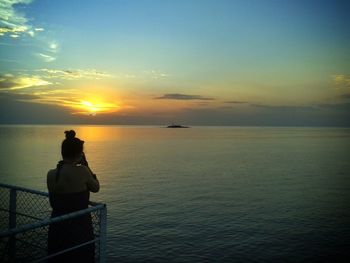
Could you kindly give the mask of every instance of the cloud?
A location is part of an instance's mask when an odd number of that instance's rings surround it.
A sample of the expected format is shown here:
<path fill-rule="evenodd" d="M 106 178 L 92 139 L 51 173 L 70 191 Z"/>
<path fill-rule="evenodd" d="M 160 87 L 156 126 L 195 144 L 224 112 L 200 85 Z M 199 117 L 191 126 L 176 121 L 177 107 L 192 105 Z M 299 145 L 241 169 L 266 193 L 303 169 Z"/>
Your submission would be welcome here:
<path fill-rule="evenodd" d="M 31 94 L 16 93 L 12 92 L 1 91 L 0 94 L 0 99 L 5 99 L 9 100 L 28 101 L 38 99 L 39 97 L 35 95 Z"/>
<path fill-rule="evenodd" d="M 32 93 L 33 95 L 40 96 L 49 96 L 56 95 L 67 96 L 71 97 L 77 95 L 81 93 L 82 92 L 76 89 L 46 89 L 44 90 L 39 90 Z"/>
<path fill-rule="evenodd" d="M 35 31 L 31 30 L 29 30 L 28 33 L 31 37 L 34 37 L 35 35 Z"/>
<path fill-rule="evenodd" d="M 39 69 L 41 70 L 37 70 L 46 74 L 44 77 L 47 78 L 53 78 L 70 80 L 86 78 L 87 79 L 99 79 L 107 77 L 111 77 L 111 75 L 106 72 L 100 71 L 93 69 L 89 69 L 85 70 L 77 69 L 72 70 L 70 69 L 66 70 L 52 69 Z"/>
<path fill-rule="evenodd" d="M 60 108 L 64 111 L 74 115 L 94 115 L 109 114 L 118 111 L 120 108 L 119 104 L 112 100 L 108 101 L 104 100 L 96 101 L 92 95 L 87 94 L 87 98 L 92 98 L 92 100 L 86 99 L 81 96 L 81 91 L 73 89 L 68 90 L 62 89 L 49 89 L 41 90 L 39 89 L 38 91 L 27 93 L 27 91 L 17 90 L 4 90 L 0 91 L 0 101 L 4 101 L 23 102 L 33 105 L 40 104 L 45 105 L 49 105 Z"/>
<path fill-rule="evenodd" d="M 343 94 L 339 96 L 340 98 L 345 99 L 350 99 L 350 94 Z"/>
<path fill-rule="evenodd" d="M 45 62 L 51 62 L 55 60 L 56 60 L 56 58 L 52 56 L 41 53 L 37 53 L 37 57 L 38 56 Z"/>
<path fill-rule="evenodd" d="M 59 45 L 56 41 L 52 41 L 48 43 L 48 50 L 46 51 L 53 53 L 58 53 L 59 49 Z"/>
<path fill-rule="evenodd" d="M 175 94 L 165 94 L 159 97 L 154 98 L 157 99 L 174 100 L 214 100 L 214 98 L 199 96 L 201 95 L 190 95 L 174 93 Z"/>
<path fill-rule="evenodd" d="M 310 110 L 314 110 L 316 109 L 312 106 L 295 106 L 277 105 L 278 106 L 273 105 L 255 104 L 251 104 L 251 106 L 259 108 L 263 108 L 269 110 L 289 111 L 301 111 Z"/>
<path fill-rule="evenodd" d="M 220 125 L 257 126 L 315 126 L 319 127 L 326 126 L 350 127 L 350 103 L 347 105 L 326 105 L 323 108 L 315 106 L 281 106 L 259 105 L 251 106 L 250 110 L 238 108 L 226 108 L 222 107 L 202 108 L 186 108 L 176 115 L 176 120 L 181 123 L 185 123 L 189 125 Z"/>
<path fill-rule="evenodd" d="M 157 70 L 148 70 L 144 71 L 145 74 L 149 76 L 153 79 L 164 79 L 170 77 L 168 76 L 172 76 L 170 74 L 164 73 Z"/>
<path fill-rule="evenodd" d="M 15 5 L 20 4 L 30 4 L 33 0 L 0 0 L 0 36 L 8 34 L 12 37 L 17 37 L 21 34 L 26 33 L 30 30 L 31 26 L 27 23 L 28 21 L 24 14 L 19 12 L 15 9 Z"/>
<path fill-rule="evenodd" d="M 51 85 L 52 83 L 43 79 L 39 76 L 30 76 L 26 75 L 14 76 L 10 74 L 3 74 L 5 75 L 0 75 L 0 89 L 3 90 L 12 90 L 23 89 L 33 87 L 44 86 Z"/>
<path fill-rule="evenodd" d="M 350 103 L 338 104 L 325 104 L 310 107 L 257 105 L 250 110 L 236 108 L 210 107 L 200 108 L 196 107 L 192 108 L 186 108 L 172 112 L 159 110 L 157 113 L 140 110 L 127 111 L 119 110 L 118 105 L 109 103 L 101 105 L 88 101 L 82 101 L 80 96 L 72 90 L 70 94 L 65 94 L 66 90 L 55 90 L 45 89 L 49 93 L 37 94 L 22 94 L 23 90 L 13 91 L 4 91 L 0 92 L 0 123 L 17 123 L 21 124 L 46 123 L 59 124 L 70 123 L 81 124 L 79 123 L 92 124 L 145 124 L 166 125 L 171 120 L 188 125 L 222 125 L 275 126 L 345 126 L 350 127 Z M 106 114 L 94 114 L 94 111 L 89 112 L 88 108 L 92 109 L 96 107 L 102 111 L 107 110 Z"/>
<path fill-rule="evenodd" d="M 249 102 L 244 101 L 226 101 L 223 103 L 232 104 L 245 104 Z"/>
<path fill-rule="evenodd" d="M 68 109 L 58 105 L 38 103 L 36 102 L 37 97 L 32 95 L 18 94 L 13 92 L 9 93 L 0 92 L 0 123 L 11 124 L 30 124 L 37 123 L 35 124 L 66 123 L 76 123 L 80 121 L 71 114 Z"/>
<path fill-rule="evenodd" d="M 350 88 L 350 77 L 347 76 L 342 74 L 336 74 L 338 75 L 333 75 L 333 79 L 334 83 L 337 87 L 343 87 Z"/>
<path fill-rule="evenodd" d="M 33 28 L 35 29 L 31 29 L 27 31 L 28 35 L 32 36 L 30 37 L 35 37 L 38 32 L 42 32 L 45 31 L 44 28 Z"/>
<path fill-rule="evenodd" d="M 321 108 L 324 108 L 332 110 L 346 111 L 346 112 L 350 113 L 350 103 L 348 102 L 344 102 L 346 103 L 340 103 L 330 104 L 324 103 L 326 104 L 318 104 L 317 106 Z"/>
<path fill-rule="evenodd" d="M 77 113 L 87 112 L 100 113 L 110 112 L 119 110 L 119 106 L 117 103 L 103 100 L 103 101 L 97 99 L 95 94 L 84 93 L 84 98 L 81 97 L 81 90 L 72 89 L 68 89 L 64 87 L 58 88 L 57 83 L 53 78 L 65 79 L 72 80 L 81 78 L 96 79 L 110 75 L 106 73 L 95 70 L 64 70 L 42 69 L 35 71 L 34 75 L 26 74 L 20 74 L 16 75 L 10 74 L 0 74 L 0 91 L 3 93 L 18 95 L 20 93 L 26 97 L 21 99 L 28 102 L 52 105 L 59 105 L 66 108 L 69 108 Z M 34 95 L 32 97 L 25 96 L 28 94 Z M 51 88 L 46 87 L 51 84 Z M 86 103 L 82 103 L 83 98 Z M 4 100 L 4 95 L 1 96 Z M 11 95 L 5 95 L 8 97 Z"/>

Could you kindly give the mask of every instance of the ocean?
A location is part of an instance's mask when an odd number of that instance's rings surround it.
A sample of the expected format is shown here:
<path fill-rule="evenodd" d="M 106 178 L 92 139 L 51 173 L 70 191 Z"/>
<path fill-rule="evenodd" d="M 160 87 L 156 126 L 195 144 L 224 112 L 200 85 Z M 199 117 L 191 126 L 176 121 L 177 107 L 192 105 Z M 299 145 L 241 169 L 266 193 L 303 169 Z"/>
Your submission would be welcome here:
<path fill-rule="evenodd" d="M 91 195 L 91 200 L 105 202 L 108 208 L 107 247 L 107 262 L 334 262 L 341 257 L 350 257 L 350 129 L 341 128 L 219 127 L 194 127 L 187 129 L 170 129 L 154 126 L 0 126 L 0 182 L 46 191 L 46 172 L 55 167 L 60 158 L 60 146 L 66 129 L 74 129 L 79 137 L 85 141 L 85 152 L 91 167 L 101 182 L 101 192 Z"/>

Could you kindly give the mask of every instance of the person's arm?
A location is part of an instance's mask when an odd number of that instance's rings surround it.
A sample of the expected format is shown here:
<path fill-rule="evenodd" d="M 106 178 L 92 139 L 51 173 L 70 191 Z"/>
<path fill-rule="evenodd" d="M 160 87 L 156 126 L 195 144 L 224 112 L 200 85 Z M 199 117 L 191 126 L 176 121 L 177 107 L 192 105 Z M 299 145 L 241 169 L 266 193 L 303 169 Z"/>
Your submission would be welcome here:
<path fill-rule="evenodd" d="M 82 158 L 80 162 L 80 163 L 84 169 L 86 174 L 87 172 L 87 187 L 89 191 L 94 192 L 98 192 L 100 187 L 99 182 L 96 176 L 96 174 L 94 174 L 90 168 L 88 163 L 84 152 L 82 152 Z"/>
<path fill-rule="evenodd" d="M 96 176 L 91 170 L 89 167 L 85 166 L 83 166 L 86 174 L 87 176 L 87 182 L 86 180 L 88 190 L 95 193 L 99 191 L 100 187 L 99 181 L 98 180 Z"/>
<path fill-rule="evenodd" d="M 54 183 L 53 178 L 54 180 L 52 170 L 50 170 L 47 174 L 47 188 L 50 193 L 52 191 L 54 186 L 53 183 Z"/>

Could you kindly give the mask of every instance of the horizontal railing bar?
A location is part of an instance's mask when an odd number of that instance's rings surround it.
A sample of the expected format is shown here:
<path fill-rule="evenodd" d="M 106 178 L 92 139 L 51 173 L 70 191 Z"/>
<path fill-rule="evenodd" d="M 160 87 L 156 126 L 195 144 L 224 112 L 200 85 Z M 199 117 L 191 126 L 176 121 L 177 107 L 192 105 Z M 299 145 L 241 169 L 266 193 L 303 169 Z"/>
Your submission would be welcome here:
<path fill-rule="evenodd" d="M 15 238 L 16 240 L 16 242 L 22 243 L 32 247 L 34 247 L 41 250 L 45 250 L 46 252 L 47 248 L 45 247 L 43 247 L 38 245 L 24 240 L 19 238 Z"/>
<path fill-rule="evenodd" d="M 48 197 L 48 193 L 46 192 L 30 189 L 18 186 L 16 186 L 0 183 L 0 187 L 11 189 L 13 189 L 21 191 L 30 193 L 39 195 Z"/>
<path fill-rule="evenodd" d="M 24 187 L 17 186 L 1 183 L 0 182 L 0 187 L 11 189 L 13 189 L 21 191 L 26 192 L 43 196 L 47 197 L 50 195 L 46 192 L 40 191 L 26 188 Z M 89 201 L 89 205 L 94 206 L 101 204 L 101 203 Z"/>
<path fill-rule="evenodd" d="M 100 238 L 96 238 L 94 239 L 89 241 L 75 246 L 55 253 L 39 259 L 32 261 L 32 263 L 39 262 L 41 262 L 45 260 L 62 254 L 70 251 L 90 244 L 100 240 Z"/>
<path fill-rule="evenodd" d="M 10 210 L 6 209 L 0 208 L 0 211 L 8 212 L 9 214 L 12 213 L 25 217 L 29 217 L 29 218 L 38 220 L 42 220 L 45 218 L 40 218 L 36 217 L 26 214 L 19 212 L 11 212 Z M 35 213 L 39 213 L 39 214 L 51 212 L 51 210 L 47 211 L 37 212 Z"/>
<path fill-rule="evenodd" d="M 40 222 L 35 223 L 31 224 L 27 224 L 19 227 L 10 229 L 6 231 L 0 232 L 0 237 L 3 237 L 15 235 L 23 232 L 48 225 L 68 219 L 74 218 L 82 215 L 90 213 L 94 211 L 105 209 L 106 205 L 104 204 L 100 204 L 98 205 L 81 210 L 80 210 L 60 216 L 47 219 L 43 220 Z"/>
<path fill-rule="evenodd" d="M 10 228 L 4 231 L 0 232 L 0 239 L 4 238 L 4 242 L 7 239 L 6 246 L 9 246 L 9 240 L 13 238 L 17 240 L 17 242 L 33 246 L 33 249 L 42 250 L 44 249 L 40 244 L 32 244 L 26 240 L 22 240 L 18 234 L 26 234 L 26 232 L 30 235 L 32 231 L 45 230 L 44 228 L 52 224 L 90 214 L 93 219 L 95 217 L 91 212 L 99 211 L 97 215 L 101 221 L 101 215 L 106 215 L 106 204 L 90 201 L 88 208 L 76 211 L 56 217 L 48 218 L 51 209 L 44 211 L 46 212 L 40 211 L 32 215 L 26 213 L 26 211 L 18 212 L 14 213 L 31 219 L 38 220 L 38 222 L 32 223 Z M 10 202 L 10 194 L 16 194 L 17 191 L 44 197 L 48 198 L 49 194 L 46 192 L 30 189 L 23 187 L 0 183 L 0 188 L 9 190 L 3 192 Z M 105 242 L 105 238 L 100 239 L 102 236 L 96 233 L 95 238 L 89 241 L 66 249 L 39 259 L 33 259 L 33 262 L 42 262 L 54 257 L 68 252 L 93 243 L 97 243 L 101 247 L 101 242 Z M 6 211 L 10 216 L 14 212 L 0 207 L 0 211 Z M 45 212 L 45 219 L 36 217 Z M 4 258 L 6 252 L 4 252 L 0 261 Z M 104 262 L 103 258 L 100 253 L 99 258 Z M 45 205 L 49 204 L 47 198 L 45 201 Z"/>

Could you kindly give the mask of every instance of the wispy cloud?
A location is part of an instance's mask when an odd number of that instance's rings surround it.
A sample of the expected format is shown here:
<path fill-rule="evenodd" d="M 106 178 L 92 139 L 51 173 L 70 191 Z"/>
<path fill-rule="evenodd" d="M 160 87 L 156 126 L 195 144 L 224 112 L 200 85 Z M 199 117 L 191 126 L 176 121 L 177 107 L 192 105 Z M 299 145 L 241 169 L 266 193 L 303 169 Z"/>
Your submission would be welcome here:
<path fill-rule="evenodd" d="M 48 68 L 37 70 L 46 74 L 42 77 L 49 78 L 53 78 L 69 80 L 80 79 L 84 78 L 89 79 L 100 79 L 108 77 L 113 77 L 109 73 L 101 71 L 99 71 L 95 69 L 88 69 L 84 70 L 80 69 L 70 69 L 66 70 L 52 69 L 46 69 Z"/>
<path fill-rule="evenodd" d="M 12 92 L 2 91 L 1 89 L 0 94 L 0 98 L 11 100 L 24 101 L 29 101 L 34 100 L 39 98 L 38 96 L 31 94 L 16 93 Z"/>
<path fill-rule="evenodd" d="M 147 70 L 143 72 L 145 73 L 145 74 L 149 76 L 153 79 L 157 80 L 160 79 L 164 79 L 170 77 L 171 75 L 167 73 L 162 72 L 158 70 Z"/>
<path fill-rule="evenodd" d="M 34 54 L 44 62 L 51 62 L 56 60 L 56 56 L 49 55 L 46 53 L 57 53 L 58 49 L 58 43 L 48 40 L 46 36 L 37 38 L 37 34 L 41 34 L 41 33 L 46 30 L 42 27 L 33 25 L 35 19 L 28 19 L 22 8 L 19 8 L 19 6 L 23 7 L 24 6 L 29 5 L 35 0 L 0 0 L 0 37 L 7 37 L 15 39 L 21 38 L 26 36 L 28 37 L 35 38 L 35 45 L 40 46 L 42 51 Z M 23 42 L 18 41 L 17 44 L 21 43 L 22 46 Z M 14 41 L 10 46 L 15 46 Z"/>
<path fill-rule="evenodd" d="M 95 97 L 95 93 L 85 93 L 83 97 L 81 90 L 71 89 L 56 89 L 55 87 L 48 89 L 49 88 L 42 89 L 38 88 L 34 90 L 27 90 L 24 88 L 43 86 L 46 82 L 37 82 L 40 80 L 33 78 L 18 78 L 12 81 L 5 81 L 5 77 L 1 77 L 0 82 L 0 99 L 6 100 L 26 102 L 26 103 L 50 105 L 64 109 L 70 109 L 70 113 L 76 115 L 98 115 L 109 114 L 120 110 L 120 104 L 111 98 L 100 99 Z"/>
<path fill-rule="evenodd" d="M 214 98 L 206 97 L 199 95 L 190 95 L 175 93 L 171 94 L 165 94 L 159 97 L 154 98 L 157 99 L 174 100 L 214 100 Z"/>
<path fill-rule="evenodd" d="M 301 111 L 310 110 L 314 110 L 316 109 L 312 106 L 297 106 L 279 105 L 273 105 L 255 104 L 251 104 L 251 106 L 259 108 L 263 108 L 268 110 L 289 111 Z"/>
<path fill-rule="evenodd" d="M 230 104 L 245 104 L 249 102 L 244 101 L 226 101 L 223 103 Z"/>
<path fill-rule="evenodd" d="M 59 50 L 59 44 L 55 41 L 53 41 L 48 44 L 49 50 L 47 50 L 53 53 L 57 53 Z"/>
<path fill-rule="evenodd" d="M 46 80 L 45 80 L 39 76 L 32 76 L 24 75 L 16 76 L 9 74 L 3 74 L 5 75 L 0 75 L 0 89 L 3 90 L 15 90 L 28 88 L 33 87 L 44 86 L 51 85 L 52 83 Z"/>
<path fill-rule="evenodd" d="M 56 60 L 56 58 L 52 56 L 45 54 L 41 53 L 37 53 L 37 56 L 41 58 L 44 62 L 51 62 Z"/>
<path fill-rule="evenodd" d="M 85 91 L 83 94 L 81 89 L 68 89 L 56 82 L 54 78 L 74 79 L 81 78 L 97 78 L 108 74 L 94 70 L 68 70 L 64 71 L 62 70 L 42 69 L 37 71 L 35 75 L 23 74 L 14 75 L 10 74 L 6 74 L 0 75 L 0 94 L 3 99 L 6 96 L 14 101 L 21 101 L 29 103 L 43 104 L 72 109 L 71 110 L 71 114 L 86 115 L 109 114 L 120 110 L 120 103 L 115 100 L 115 98 L 107 96 L 103 94 L 100 96 L 94 92 Z"/>
<path fill-rule="evenodd" d="M 92 69 L 84 70 L 67 70 L 45 69 L 40 69 L 33 72 L 35 74 L 23 73 L 23 72 L 15 75 L 11 74 L 0 74 L 0 90 L 12 90 L 23 89 L 33 87 L 45 86 L 49 85 L 58 84 L 55 80 L 56 79 L 72 80 L 79 79 L 100 79 L 106 77 L 110 77 L 111 75 L 105 72 L 100 71 Z M 54 90 L 44 90 L 42 95 L 48 95 L 48 91 L 51 95 L 54 93 L 60 93 L 64 92 L 66 96 L 68 92 L 73 93 L 77 91 L 73 89 L 59 89 L 55 88 Z"/>
<path fill-rule="evenodd" d="M 123 72 L 125 73 L 120 72 L 119 74 L 114 75 L 115 78 L 133 80 L 144 80 L 148 81 L 151 80 L 155 81 L 160 80 L 166 80 L 173 75 L 163 72 L 159 70 L 144 70 L 140 72 Z"/>
<path fill-rule="evenodd" d="M 108 114 L 118 111 L 120 109 L 120 105 L 113 100 L 107 101 L 108 100 L 100 101 L 96 101 L 87 99 L 83 99 L 81 95 L 81 91 L 77 91 L 67 92 L 64 89 L 63 91 L 43 92 L 33 94 L 38 97 L 31 102 L 41 103 L 45 104 L 58 105 L 61 107 L 70 108 L 71 110 L 71 114 L 83 115 L 87 115 Z M 86 96 L 89 97 L 89 95 Z"/>
<path fill-rule="evenodd" d="M 342 74 L 339 74 L 331 76 L 333 77 L 334 84 L 338 87 L 343 87 L 350 88 L 350 77 L 347 76 Z"/>
<path fill-rule="evenodd" d="M 44 28 L 33 28 L 35 29 L 28 30 L 27 34 L 28 33 L 31 37 L 33 37 L 39 32 L 45 31 L 44 30 Z"/>
<path fill-rule="evenodd" d="M 55 96 L 57 95 L 65 97 L 70 97 L 78 95 L 80 93 L 82 93 L 78 91 L 80 90 L 74 89 L 44 89 L 46 90 L 41 90 L 33 92 L 32 94 L 36 96 Z"/>
<path fill-rule="evenodd" d="M 318 104 L 317 106 L 321 108 L 325 108 L 333 110 L 347 111 L 346 112 L 350 113 L 350 103 L 348 102 L 344 102 L 346 103 L 339 103 L 329 104 L 331 103 Z"/>
<path fill-rule="evenodd" d="M 26 33 L 34 37 L 34 31 L 32 30 L 32 26 L 28 24 L 28 20 L 24 13 L 20 13 L 15 9 L 15 5 L 20 4 L 30 4 L 33 0 L 0 0 L 0 36 L 3 36 L 7 34 L 11 37 L 15 38 L 20 36 L 22 34 Z"/>
<path fill-rule="evenodd" d="M 350 93 L 348 94 L 343 94 L 339 96 L 341 99 L 350 99 Z"/>

